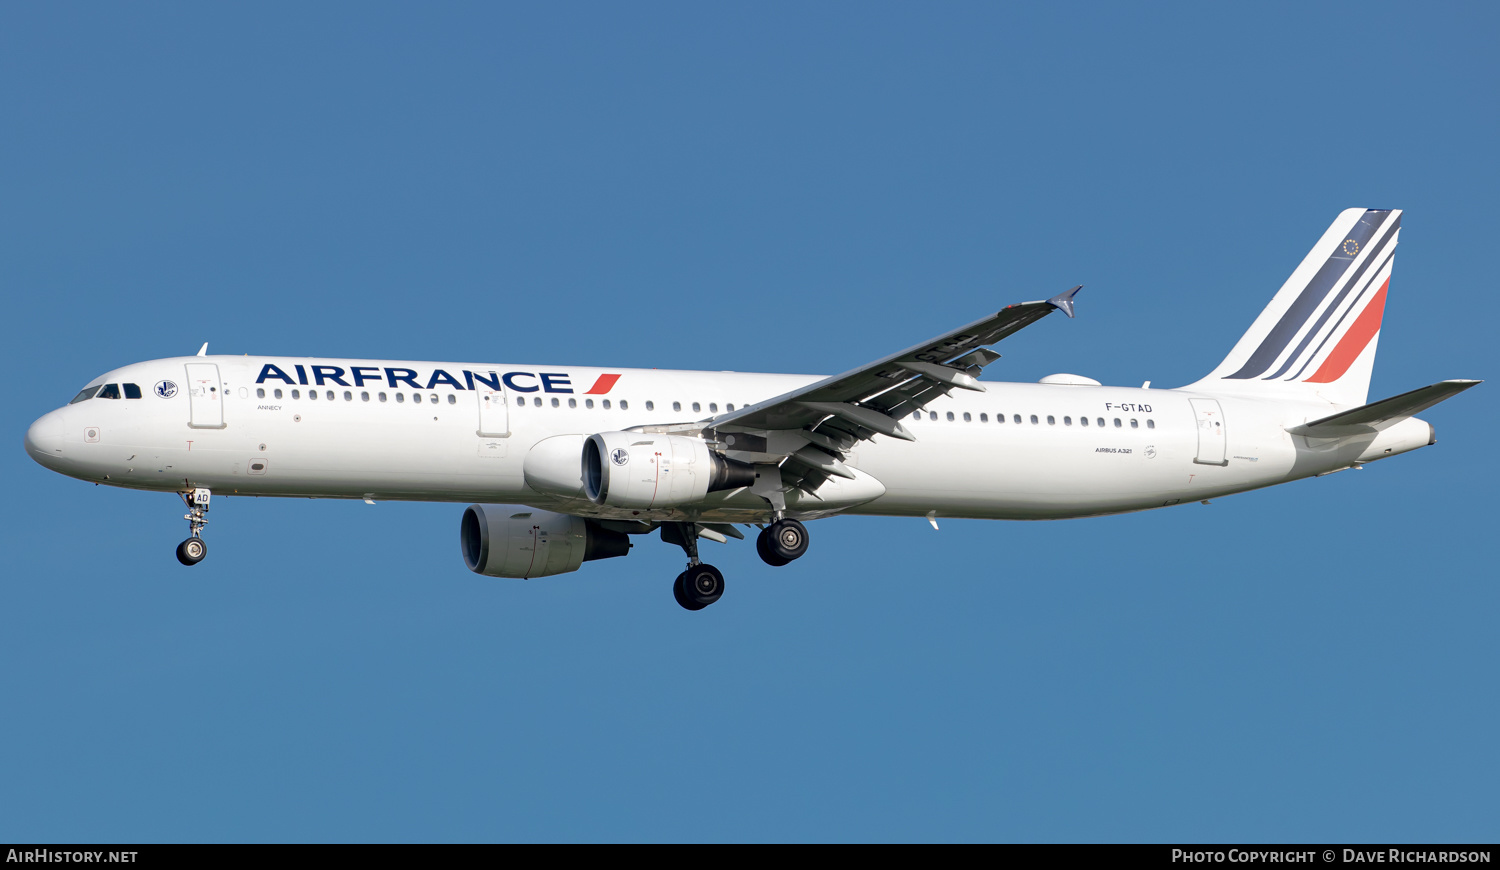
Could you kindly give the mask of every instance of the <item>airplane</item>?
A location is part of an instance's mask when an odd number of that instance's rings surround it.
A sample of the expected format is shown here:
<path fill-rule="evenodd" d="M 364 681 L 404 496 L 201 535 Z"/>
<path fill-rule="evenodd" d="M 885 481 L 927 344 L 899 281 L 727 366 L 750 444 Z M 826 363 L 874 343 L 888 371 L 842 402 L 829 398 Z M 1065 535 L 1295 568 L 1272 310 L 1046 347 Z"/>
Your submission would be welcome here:
<path fill-rule="evenodd" d="M 1066 373 L 1031 383 L 985 382 L 978 375 L 1001 356 L 989 347 L 1058 310 L 1074 318 L 1077 287 L 1043 301 L 1018 303 L 925 342 L 833 376 L 498 364 L 206 355 L 139 362 L 97 376 L 67 404 L 35 420 L 24 437 L 27 454 L 46 468 L 94 484 L 177 493 L 186 503 L 190 535 L 176 549 L 182 565 L 196 565 L 208 552 L 202 535 L 212 494 L 469 503 L 460 520 L 460 553 L 469 570 L 492 577 L 535 578 L 574 572 L 585 562 L 625 556 L 636 538 L 652 532 L 684 551 L 688 566 L 671 584 L 678 605 L 695 612 L 719 600 L 726 588 L 723 573 L 699 558 L 699 540 L 745 539 L 738 526 L 757 528 L 756 551 L 769 566 L 789 566 L 809 549 L 806 521 L 842 514 L 949 518 L 1032 520 L 1090 517 L 1181 505 L 1353 468 L 1435 443 L 1435 429 L 1414 415 L 1481 382 L 1451 379 L 1367 404 L 1367 395 L 1400 226 L 1401 210 L 1355 208 L 1341 212 L 1223 361 L 1201 380 L 1176 389 L 1119 387 Z"/>

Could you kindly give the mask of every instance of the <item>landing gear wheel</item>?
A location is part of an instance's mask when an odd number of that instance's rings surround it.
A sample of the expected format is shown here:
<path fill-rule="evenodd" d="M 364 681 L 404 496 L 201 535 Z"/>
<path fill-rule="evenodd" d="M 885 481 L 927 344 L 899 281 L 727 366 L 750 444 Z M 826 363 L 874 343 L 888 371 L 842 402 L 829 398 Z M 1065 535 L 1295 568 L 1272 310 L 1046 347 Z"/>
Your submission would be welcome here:
<path fill-rule="evenodd" d="M 179 562 L 185 566 L 195 565 L 206 556 L 206 544 L 201 537 L 201 531 L 208 521 L 205 516 L 208 510 L 211 492 L 208 488 L 196 487 L 189 491 L 179 493 L 189 511 L 183 518 L 189 522 L 190 537 L 179 544 L 176 550 L 176 556 Z"/>
<path fill-rule="evenodd" d="M 176 556 L 179 562 L 186 566 L 192 566 L 203 560 L 206 555 L 206 543 L 199 537 L 190 537 L 179 544 L 176 550 Z"/>
<path fill-rule="evenodd" d="M 689 610 L 699 610 L 717 601 L 722 596 L 725 586 L 723 575 L 713 566 L 706 564 L 699 564 L 688 568 L 674 583 L 674 593 L 680 605 Z"/>
<path fill-rule="evenodd" d="M 691 611 L 695 611 L 700 610 L 707 606 L 706 604 L 698 604 L 689 599 L 684 588 L 684 584 L 685 572 L 678 575 L 673 584 L 673 591 L 674 597 L 678 604 L 685 609 Z"/>
<path fill-rule="evenodd" d="M 771 524 L 762 532 L 757 541 L 757 549 L 764 561 L 774 566 L 784 565 L 806 554 L 809 544 L 809 537 L 805 526 L 797 520 L 783 519 Z"/>
<path fill-rule="evenodd" d="M 767 527 L 758 534 L 756 541 L 756 549 L 759 556 L 765 563 L 774 567 L 780 567 L 789 564 L 789 560 L 781 558 L 771 551 L 773 545 L 771 529 Z"/>

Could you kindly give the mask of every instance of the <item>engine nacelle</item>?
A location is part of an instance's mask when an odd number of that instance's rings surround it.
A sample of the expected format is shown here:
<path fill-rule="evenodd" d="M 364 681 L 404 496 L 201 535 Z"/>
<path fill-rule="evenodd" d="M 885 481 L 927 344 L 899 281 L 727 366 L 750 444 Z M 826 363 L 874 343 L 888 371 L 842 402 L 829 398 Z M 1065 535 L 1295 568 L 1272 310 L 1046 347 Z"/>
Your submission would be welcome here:
<path fill-rule="evenodd" d="M 461 523 L 461 549 L 466 566 L 476 573 L 495 577 L 529 578 L 561 574 L 578 570 L 583 562 L 626 555 L 631 546 L 626 534 L 605 529 L 596 522 L 579 517 L 511 505 L 474 505 L 465 510 Z"/>
<path fill-rule="evenodd" d="M 727 460 L 712 451 L 704 441 L 684 436 L 660 434 L 647 434 L 617 431 L 591 435 L 583 444 L 583 473 L 584 495 L 597 504 L 623 508 L 645 509 L 668 507 L 690 503 L 702 499 L 707 493 L 752 485 L 755 477 L 753 466 Z"/>

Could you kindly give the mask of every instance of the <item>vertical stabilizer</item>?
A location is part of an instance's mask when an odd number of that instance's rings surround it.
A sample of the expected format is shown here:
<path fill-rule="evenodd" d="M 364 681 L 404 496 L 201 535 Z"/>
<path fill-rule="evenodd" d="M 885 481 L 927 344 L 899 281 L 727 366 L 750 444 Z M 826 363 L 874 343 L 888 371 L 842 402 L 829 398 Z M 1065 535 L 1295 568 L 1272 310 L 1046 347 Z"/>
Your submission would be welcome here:
<path fill-rule="evenodd" d="M 1401 210 L 1349 209 L 1340 214 L 1225 359 L 1210 375 L 1184 389 L 1328 402 L 1337 405 L 1362 405 L 1366 400 L 1400 226 Z"/>

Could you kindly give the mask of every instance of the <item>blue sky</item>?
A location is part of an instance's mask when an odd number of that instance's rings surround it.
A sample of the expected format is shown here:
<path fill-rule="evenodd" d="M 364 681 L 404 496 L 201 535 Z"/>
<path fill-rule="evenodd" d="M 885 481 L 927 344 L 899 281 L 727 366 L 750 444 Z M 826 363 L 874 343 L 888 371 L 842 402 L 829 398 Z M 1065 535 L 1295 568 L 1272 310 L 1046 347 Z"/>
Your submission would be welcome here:
<path fill-rule="evenodd" d="M 1218 362 L 1341 208 L 1406 209 L 1371 397 L 1494 371 L 1497 13 L 1494 5 L 716 4 L 259 4 L 239 9 L 149 3 L 7 6 L 0 13 L 0 350 L 9 379 L 0 625 L 0 841 L 560 840 L 1493 841 L 1500 834 L 1494 480 L 1492 384 L 1429 411 L 1437 446 L 1346 474 L 1144 515 L 1039 524 L 844 518 L 815 523 L 810 554 L 786 570 L 767 569 L 744 542 L 709 550 L 730 581 L 722 603 L 689 615 L 671 601 L 681 551 L 656 542 L 572 575 L 528 582 L 480 578 L 465 570 L 456 547 L 460 506 L 216 499 L 207 562 L 187 571 L 171 556 L 186 527 L 173 497 L 90 487 L 35 466 L 20 448 L 25 427 L 99 373 L 130 361 L 192 353 L 205 340 L 215 352 L 809 372 L 838 372 L 1022 300 L 1084 284 L 1077 321 L 1050 318 L 1007 341 L 989 379 L 1026 380 L 1065 370 L 1120 384 L 1187 384 Z"/>

